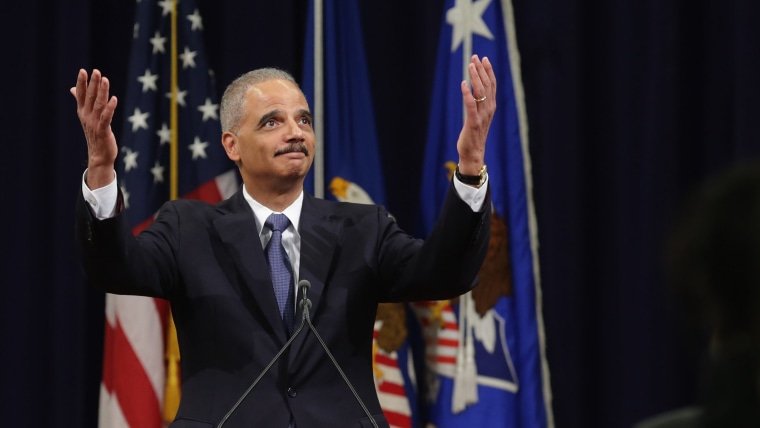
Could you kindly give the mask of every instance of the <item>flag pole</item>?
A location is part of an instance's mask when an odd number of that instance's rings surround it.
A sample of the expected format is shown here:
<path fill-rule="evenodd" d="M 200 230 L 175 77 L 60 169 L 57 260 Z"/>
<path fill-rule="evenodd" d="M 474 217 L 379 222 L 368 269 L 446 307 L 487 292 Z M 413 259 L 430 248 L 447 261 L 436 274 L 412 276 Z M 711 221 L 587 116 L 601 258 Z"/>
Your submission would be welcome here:
<path fill-rule="evenodd" d="M 170 200 L 178 199 L 178 105 L 177 101 L 178 79 L 178 72 L 177 23 L 177 0 L 173 0 L 171 15 L 171 57 L 170 62 L 171 66 L 170 77 L 170 127 L 171 131 L 170 154 Z M 180 358 L 177 334 L 171 310 L 169 308 L 168 317 L 168 325 L 166 335 L 165 357 L 167 362 L 163 409 L 163 416 L 164 422 L 168 423 L 174 420 L 179 406 L 180 396 L 179 364 Z"/>
<path fill-rule="evenodd" d="M 178 70 L 177 57 L 178 53 L 177 42 L 177 0 L 172 0 L 171 25 L 171 57 L 170 62 L 171 66 L 170 79 L 170 91 L 171 95 L 170 102 L 170 127 L 171 131 L 170 156 L 170 200 L 177 199 L 178 195 L 178 109 L 177 100 Z"/>
<path fill-rule="evenodd" d="M 314 122 L 316 143 L 315 148 L 314 171 L 314 196 L 318 198 L 324 198 L 324 186 L 325 182 L 324 173 L 324 101 L 323 78 L 324 69 L 323 62 L 323 0 L 315 0 L 314 5 L 314 101 Z"/>

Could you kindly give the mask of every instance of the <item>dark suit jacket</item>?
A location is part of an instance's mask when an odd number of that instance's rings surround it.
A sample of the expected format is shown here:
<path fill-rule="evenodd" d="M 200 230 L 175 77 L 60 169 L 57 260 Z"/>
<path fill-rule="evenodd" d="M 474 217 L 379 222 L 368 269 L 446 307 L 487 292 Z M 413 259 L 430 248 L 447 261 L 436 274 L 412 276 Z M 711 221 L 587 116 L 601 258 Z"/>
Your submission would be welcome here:
<path fill-rule="evenodd" d="M 123 214 L 99 222 L 81 196 L 77 206 L 76 234 L 84 270 L 89 283 L 106 292 L 150 296 L 169 299 L 177 330 L 181 354 L 182 400 L 173 427 L 214 427 L 286 342 L 288 337 L 280 317 L 264 254 L 250 207 L 240 191 L 216 205 L 190 200 L 176 200 L 165 204 L 154 222 L 135 238 Z M 379 425 L 388 427 L 376 396 L 372 367 L 372 336 L 378 302 L 449 299 L 469 291 L 486 254 L 490 230 L 490 199 L 481 213 L 474 213 L 450 188 L 438 225 L 424 243 L 403 232 L 385 209 L 379 206 L 332 202 L 305 195 L 300 222 L 301 258 L 299 278 L 310 281 L 311 321 Z M 307 326 L 225 423 L 224 427 L 287 427 L 291 412 L 299 428 L 371 427 L 367 417 L 320 344 Z M 295 317 L 297 327 L 303 318 L 300 307 Z"/>

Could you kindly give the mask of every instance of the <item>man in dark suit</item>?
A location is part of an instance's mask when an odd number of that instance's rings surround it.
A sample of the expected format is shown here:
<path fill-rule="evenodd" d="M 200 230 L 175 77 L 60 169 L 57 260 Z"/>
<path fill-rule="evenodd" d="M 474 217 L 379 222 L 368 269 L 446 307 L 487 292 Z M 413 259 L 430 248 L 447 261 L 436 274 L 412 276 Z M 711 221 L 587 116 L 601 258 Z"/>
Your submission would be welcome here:
<path fill-rule="evenodd" d="M 424 242 L 403 232 L 383 207 L 326 201 L 304 193 L 303 181 L 313 161 L 315 140 L 308 103 L 291 75 L 276 69 L 257 69 L 238 78 L 226 89 L 221 103 L 222 143 L 229 158 L 238 165 L 244 184 L 236 194 L 216 205 L 184 199 L 165 203 L 153 223 L 135 238 L 124 216 L 114 170 L 118 149 L 110 124 L 118 101 L 109 95 L 109 81 L 95 69 L 89 80 L 86 70 L 80 70 L 75 88 L 71 88 L 88 145 L 88 163 L 77 208 L 76 237 L 88 282 L 106 292 L 158 297 L 170 300 L 182 357 L 182 400 L 173 427 L 210 427 L 218 424 L 287 341 L 304 315 L 298 281 L 310 281 L 311 320 L 368 410 L 359 404 L 313 333 L 303 332 L 225 421 L 226 427 L 348 427 L 371 426 L 370 414 L 378 426 L 387 426 L 375 392 L 372 368 L 372 335 L 377 306 L 381 302 L 449 299 L 469 291 L 485 256 L 490 232 L 490 206 L 484 160 L 486 136 L 495 110 L 496 81 L 490 61 L 473 56 L 469 68 L 471 85 L 461 82 L 466 119 L 458 140 L 459 166 L 436 228 Z"/>

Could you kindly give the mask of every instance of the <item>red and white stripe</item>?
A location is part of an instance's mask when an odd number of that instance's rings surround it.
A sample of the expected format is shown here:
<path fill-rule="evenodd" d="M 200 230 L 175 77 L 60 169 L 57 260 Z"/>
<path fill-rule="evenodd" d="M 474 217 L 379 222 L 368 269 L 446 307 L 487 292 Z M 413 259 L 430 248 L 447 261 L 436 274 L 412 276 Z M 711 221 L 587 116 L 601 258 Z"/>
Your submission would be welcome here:
<path fill-rule="evenodd" d="M 168 304 L 162 300 L 138 296 L 130 296 L 107 294 L 106 299 L 106 318 L 105 347 L 103 365 L 103 376 L 101 386 L 99 424 L 100 428 L 161 427 L 165 369 L 164 355 L 166 323 L 168 312 Z"/>
<path fill-rule="evenodd" d="M 375 378 L 376 389 L 383 413 L 391 428 L 412 428 L 411 409 L 408 396 L 406 395 L 404 378 L 398 364 L 398 355 L 396 351 L 388 353 L 376 346 L 375 361 L 375 365 L 377 370 Z M 376 344 L 378 332 L 382 325 L 382 321 L 376 321 L 373 338 Z"/>
<path fill-rule="evenodd" d="M 427 365 L 437 374 L 453 378 L 456 373 L 457 354 L 460 341 L 458 324 L 454 310 L 449 302 L 428 302 L 412 302 L 412 307 L 422 326 L 425 343 L 425 350 Z M 436 313 L 440 313 L 440 319 L 437 318 Z"/>

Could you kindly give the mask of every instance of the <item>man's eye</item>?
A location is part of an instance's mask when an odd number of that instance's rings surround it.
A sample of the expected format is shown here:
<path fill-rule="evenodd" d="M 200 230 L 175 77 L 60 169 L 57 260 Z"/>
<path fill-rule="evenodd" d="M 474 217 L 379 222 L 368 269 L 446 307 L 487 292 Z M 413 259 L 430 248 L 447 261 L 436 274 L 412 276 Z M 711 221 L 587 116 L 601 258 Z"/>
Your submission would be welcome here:
<path fill-rule="evenodd" d="M 310 125 L 311 123 L 311 119 L 307 117 L 302 117 L 300 121 L 303 125 L 304 124 Z"/>
<path fill-rule="evenodd" d="M 275 125 L 276 123 L 276 121 L 272 119 L 269 120 L 265 122 L 265 126 L 266 126 L 270 127 Z"/>

